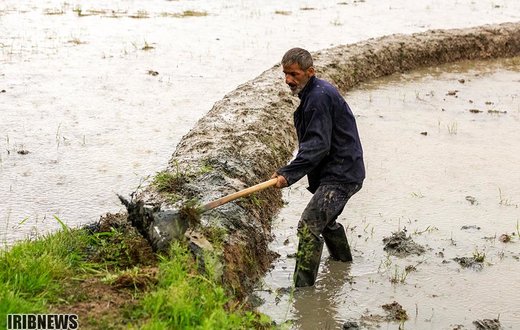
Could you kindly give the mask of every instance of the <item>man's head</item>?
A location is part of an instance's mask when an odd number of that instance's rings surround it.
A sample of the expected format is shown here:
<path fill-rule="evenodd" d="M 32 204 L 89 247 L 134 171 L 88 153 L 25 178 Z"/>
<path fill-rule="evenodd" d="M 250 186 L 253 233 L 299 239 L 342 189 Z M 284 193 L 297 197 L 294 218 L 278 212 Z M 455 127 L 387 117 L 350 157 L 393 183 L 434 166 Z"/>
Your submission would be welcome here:
<path fill-rule="evenodd" d="M 298 94 L 305 86 L 310 78 L 315 74 L 312 57 L 307 50 L 300 48 L 293 48 L 288 51 L 284 55 L 281 62 L 285 76 L 285 81 L 289 86 L 294 95 Z"/>

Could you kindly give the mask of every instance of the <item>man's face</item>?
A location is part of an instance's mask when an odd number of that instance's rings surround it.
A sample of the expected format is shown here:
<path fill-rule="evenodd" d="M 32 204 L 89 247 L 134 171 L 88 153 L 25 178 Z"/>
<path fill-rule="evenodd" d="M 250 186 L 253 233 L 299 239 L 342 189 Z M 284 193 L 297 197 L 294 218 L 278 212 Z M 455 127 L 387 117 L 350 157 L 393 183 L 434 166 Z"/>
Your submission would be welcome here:
<path fill-rule="evenodd" d="M 303 71 L 297 63 L 294 63 L 289 65 L 283 66 L 283 72 L 285 75 L 285 81 L 289 86 L 293 94 L 293 95 L 297 95 L 305 86 L 310 78 L 314 75 L 314 70 L 313 66 Z"/>

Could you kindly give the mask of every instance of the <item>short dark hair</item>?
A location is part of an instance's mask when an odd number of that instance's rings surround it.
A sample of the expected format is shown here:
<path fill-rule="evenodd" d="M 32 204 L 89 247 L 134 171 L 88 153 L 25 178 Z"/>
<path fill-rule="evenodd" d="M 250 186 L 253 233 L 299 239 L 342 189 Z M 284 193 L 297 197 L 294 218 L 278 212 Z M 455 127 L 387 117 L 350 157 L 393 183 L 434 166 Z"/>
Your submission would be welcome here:
<path fill-rule="evenodd" d="M 285 53 L 283 57 L 281 63 L 283 67 L 289 65 L 297 63 L 303 71 L 313 66 L 313 60 L 311 54 L 307 50 L 300 48 L 292 48 Z"/>

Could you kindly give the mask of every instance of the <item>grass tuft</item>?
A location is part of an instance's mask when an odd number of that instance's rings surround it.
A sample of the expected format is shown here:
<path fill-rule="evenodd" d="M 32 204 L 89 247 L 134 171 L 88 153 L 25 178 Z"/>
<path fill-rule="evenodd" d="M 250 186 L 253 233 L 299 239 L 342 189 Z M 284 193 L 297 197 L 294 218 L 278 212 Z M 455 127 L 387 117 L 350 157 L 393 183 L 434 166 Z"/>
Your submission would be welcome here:
<path fill-rule="evenodd" d="M 161 258 L 157 289 L 144 297 L 141 304 L 134 310 L 134 317 L 147 320 L 139 327 L 143 329 L 176 328 L 226 329 L 268 328 L 269 320 L 265 317 L 248 311 L 232 310 L 227 310 L 226 307 L 230 301 L 222 285 L 215 281 L 215 268 L 207 261 L 204 274 L 199 274 L 197 262 L 181 243 L 177 242 L 171 245 L 169 256 Z M 211 256 L 207 252 L 204 259 L 212 260 Z"/>

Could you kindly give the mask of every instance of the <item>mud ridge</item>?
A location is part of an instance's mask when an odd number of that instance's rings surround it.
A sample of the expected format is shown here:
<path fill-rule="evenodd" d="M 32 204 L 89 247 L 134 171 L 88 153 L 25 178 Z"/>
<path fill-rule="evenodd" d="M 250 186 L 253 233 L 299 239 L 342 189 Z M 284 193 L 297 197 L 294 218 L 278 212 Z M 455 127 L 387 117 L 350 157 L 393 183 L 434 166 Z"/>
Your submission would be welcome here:
<path fill-rule="evenodd" d="M 276 65 L 256 78 L 239 86 L 215 104 L 212 108 L 179 143 L 164 172 L 177 179 L 176 184 L 164 189 L 154 181 L 133 194 L 127 206 L 129 217 L 135 227 L 147 238 L 156 250 L 163 249 L 170 240 L 179 238 L 172 234 L 163 233 L 161 237 L 154 237 L 152 226 L 160 221 L 167 223 L 173 214 L 188 200 L 204 203 L 268 179 L 273 171 L 287 162 L 296 146 L 296 138 L 292 124 L 292 114 L 298 103 L 298 99 L 292 96 L 284 84 L 280 66 Z M 518 56 L 520 52 L 520 23 L 506 23 L 463 29 L 435 30 L 409 35 L 398 34 L 332 48 L 313 53 L 317 75 L 331 81 L 344 93 L 361 82 L 398 72 L 463 60 Z M 225 230 L 223 258 L 224 268 L 224 281 L 236 295 L 244 297 L 258 278 L 265 273 L 274 257 L 268 250 L 268 243 L 271 238 L 271 220 L 282 205 L 280 192 L 274 189 L 268 189 L 252 197 L 225 205 L 201 216 L 200 225 L 204 228 L 219 228 Z"/>

